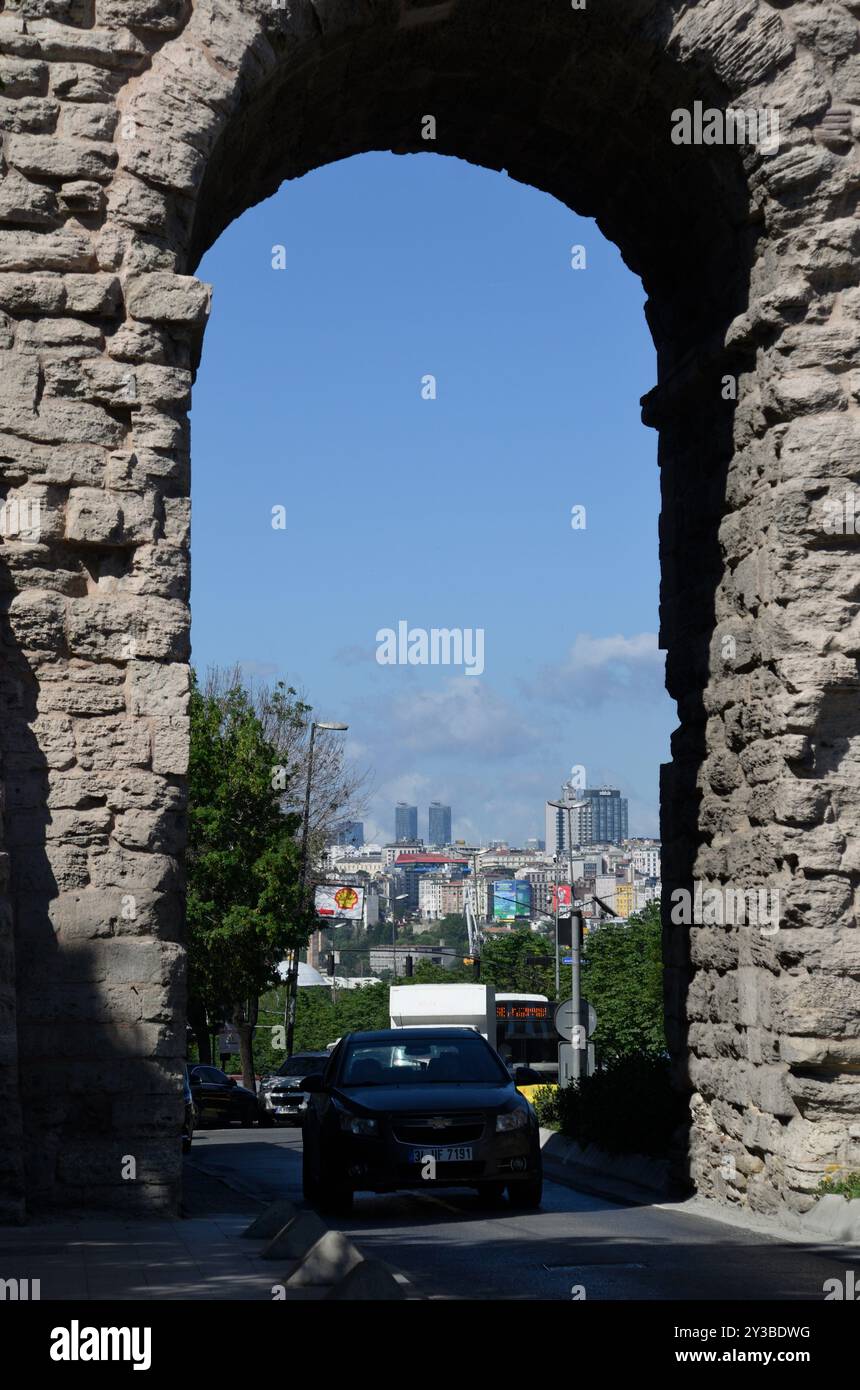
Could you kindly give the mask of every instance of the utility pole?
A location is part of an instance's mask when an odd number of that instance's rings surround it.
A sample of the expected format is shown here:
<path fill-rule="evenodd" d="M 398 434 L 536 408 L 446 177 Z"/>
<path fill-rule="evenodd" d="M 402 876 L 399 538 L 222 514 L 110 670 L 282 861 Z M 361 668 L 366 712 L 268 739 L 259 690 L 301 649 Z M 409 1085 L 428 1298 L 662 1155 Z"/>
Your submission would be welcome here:
<path fill-rule="evenodd" d="M 311 723 L 300 855 L 299 910 L 303 919 L 307 909 L 308 887 L 309 825 L 313 766 L 314 743 L 317 730 L 346 731 L 349 725 L 341 723 L 322 721 Z M 292 1055 L 295 1025 L 298 980 L 299 951 L 297 947 L 293 952 L 289 971 L 286 1008 L 287 1026 L 286 1048 L 288 1057 Z"/>
<path fill-rule="evenodd" d="M 573 911 L 573 863 L 572 814 L 574 809 L 580 809 L 586 806 L 586 802 L 573 802 L 567 801 L 547 803 L 562 810 L 567 813 L 567 831 L 568 869 L 570 886 L 572 985 L 571 991 L 573 1018 L 573 1036 L 576 1041 L 572 1052 L 573 1068 L 573 1081 L 578 1082 L 582 1075 L 583 1048 L 579 1044 L 581 1040 L 581 1033 L 577 1031 L 581 1024 L 582 993 L 581 986 L 582 915 Z"/>
<path fill-rule="evenodd" d="M 560 953 L 559 930 L 560 906 L 558 863 L 558 857 L 556 854 L 555 859 L 555 901 L 554 905 L 555 927 L 555 989 L 556 1001 L 560 1001 Z"/>

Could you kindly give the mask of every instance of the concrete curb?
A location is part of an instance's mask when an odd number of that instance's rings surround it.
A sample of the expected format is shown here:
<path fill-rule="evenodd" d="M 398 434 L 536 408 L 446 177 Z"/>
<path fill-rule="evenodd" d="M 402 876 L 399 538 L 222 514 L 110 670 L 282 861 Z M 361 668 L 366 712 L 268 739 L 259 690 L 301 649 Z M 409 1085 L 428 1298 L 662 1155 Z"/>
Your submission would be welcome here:
<path fill-rule="evenodd" d="M 860 1247 L 860 1199 L 848 1200 L 837 1194 L 825 1194 L 804 1214 L 786 1211 L 762 1214 L 679 1191 L 672 1181 L 669 1162 L 640 1155 L 610 1155 L 593 1146 L 583 1149 L 579 1144 L 555 1131 L 541 1128 L 540 1133 L 545 1174 L 550 1179 L 588 1194 L 629 1205 L 670 1205 L 673 1210 L 689 1210 L 691 1215 L 705 1215 L 710 1219 L 748 1229 L 757 1229 L 775 1239 L 787 1239 L 795 1242 Z"/>
<path fill-rule="evenodd" d="M 800 1225 L 802 1232 L 810 1237 L 831 1241 L 860 1245 L 860 1199 L 848 1199 L 838 1194 L 830 1193 L 822 1196 L 811 1209 L 800 1217 Z"/>
<path fill-rule="evenodd" d="M 631 1204 L 651 1203 L 670 1199 L 678 1194 L 672 1182 L 669 1161 L 633 1154 L 611 1155 L 592 1145 L 584 1148 L 575 1141 L 553 1130 L 540 1128 L 540 1139 L 545 1173 L 551 1179 L 597 1195 Z"/>

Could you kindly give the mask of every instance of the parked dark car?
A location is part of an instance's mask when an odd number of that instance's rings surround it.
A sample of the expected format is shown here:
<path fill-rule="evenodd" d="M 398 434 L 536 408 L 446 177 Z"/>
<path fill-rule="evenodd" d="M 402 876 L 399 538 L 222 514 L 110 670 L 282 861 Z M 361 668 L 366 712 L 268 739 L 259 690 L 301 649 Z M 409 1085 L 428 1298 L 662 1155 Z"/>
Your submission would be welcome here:
<path fill-rule="evenodd" d="M 199 1120 L 221 1125 L 237 1121 L 249 1128 L 258 1117 L 257 1098 L 253 1091 L 239 1084 L 218 1068 L 203 1064 L 197 1064 L 190 1068 L 190 1085 Z"/>
<path fill-rule="evenodd" d="M 479 1033 L 463 1026 L 388 1030 L 347 1034 L 333 1051 L 325 1072 L 304 1077 L 303 1087 L 310 1097 L 304 1123 L 303 1180 L 305 1198 L 322 1210 L 349 1211 L 355 1191 L 474 1187 L 488 1200 L 499 1201 L 506 1189 L 511 1206 L 537 1208 L 542 1197 L 542 1167 L 538 1123 L 533 1108 L 520 1093 L 500 1057 Z"/>
<path fill-rule="evenodd" d="M 294 1054 L 283 1062 L 276 1072 L 261 1077 L 258 1097 L 260 1124 L 271 1127 L 280 1121 L 293 1124 L 300 1123 L 307 1108 L 308 1097 L 301 1084 L 304 1076 L 325 1071 L 330 1055 L 327 1051 L 308 1051 Z"/>
<path fill-rule="evenodd" d="M 187 1065 L 183 1070 L 184 1110 L 182 1133 L 182 1149 L 184 1153 L 190 1152 L 196 1119 L 196 1109 L 190 1083 Z"/>

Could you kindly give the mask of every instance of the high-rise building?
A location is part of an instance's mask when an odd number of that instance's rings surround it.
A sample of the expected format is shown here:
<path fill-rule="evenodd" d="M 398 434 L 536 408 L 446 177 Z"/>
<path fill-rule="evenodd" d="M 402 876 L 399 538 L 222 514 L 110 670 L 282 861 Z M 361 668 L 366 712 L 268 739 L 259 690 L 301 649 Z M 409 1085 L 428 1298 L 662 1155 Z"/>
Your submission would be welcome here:
<path fill-rule="evenodd" d="M 452 816 L 451 807 L 443 805 L 437 802 L 431 802 L 429 809 L 429 830 L 428 841 L 429 845 L 444 846 L 451 844 L 452 830 Z"/>
<path fill-rule="evenodd" d="M 395 809 L 395 839 L 396 843 L 417 842 L 418 838 L 418 813 L 417 806 L 411 806 L 403 802 L 398 802 Z"/>
<path fill-rule="evenodd" d="M 559 855 L 568 853 L 568 824 L 570 820 L 573 847 L 595 844 L 618 844 L 628 838 L 628 802 L 616 788 L 578 788 L 568 783 L 563 786 L 560 800 L 571 807 L 571 812 L 546 803 L 546 849 L 549 854 Z"/>
<path fill-rule="evenodd" d="M 336 827 L 334 834 L 334 844 L 341 846 L 348 845 L 358 848 L 364 844 L 364 823 L 357 821 L 345 821 Z"/>
<path fill-rule="evenodd" d="M 607 787 L 583 789 L 578 795 L 591 803 L 591 843 L 600 844 L 606 843 L 617 844 L 628 838 L 628 800 L 621 796 L 620 790 Z"/>
<path fill-rule="evenodd" d="M 563 785 L 560 801 L 571 808 L 570 811 L 547 802 L 545 810 L 545 820 L 546 832 L 545 838 L 546 852 L 554 857 L 568 853 L 568 827 L 570 826 L 572 843 L 574 847 L 591 842 L 591 810 L 589 802 L 582 807 L 575 804 L 583 799 L 583 791 L 568 784 Z"/>

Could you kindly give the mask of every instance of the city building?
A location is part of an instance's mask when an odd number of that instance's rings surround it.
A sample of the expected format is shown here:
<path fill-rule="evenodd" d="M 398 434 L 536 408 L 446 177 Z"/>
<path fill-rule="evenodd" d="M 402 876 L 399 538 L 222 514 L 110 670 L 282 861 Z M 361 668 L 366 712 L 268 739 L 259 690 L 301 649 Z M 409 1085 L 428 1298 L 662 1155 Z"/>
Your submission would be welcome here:
<path fill-rule="evenodd" d="M 632 850 L 631 859 L 634 868 L 639 872 L 650 878 L 659 878 L 661 873 L 661 850 L 659 845 L 637 847 Z"/>
<path fill-rule="evenodd" d="M 466 880 L 461 876 L 455 878 L 442 874 L 429 873 L 421 876 L 418 887 L 418 909 L 422 921 L 440 920 L 449 915 L 462 914 L 464 910 L 464 896 Z"/>
<path fill-rule="evenodd" d="M 592 843 L 605 843 L 617 845 L 628 838 L 628 799 L 621 796 L 620 790 L 607 787 L 582 789 L 579 794 L 581 799 L 589 801 L 591 805 L 590 832 Z"/>
<path fill-rule="evenodd" d="M 411 806 L 403 802 L 398 802 L 395 808 L 395 842 L 400 843 L 417 843 L 418 837 L 418 813 L 417 806 Z"/>
<path fill-rule="evenodd" d="M 635 910 L 635 886 L 632 882 L 628 883 L 616 882 L 614 902 L 615 911 L 617 916 L 627 918 Z"/>
<path fill-rule="evenodd" d="M 582 798 L 582 791 L 566 782 L 561 789 L 561 796 L 557 799 L 564 803 L 564 808 L 553 805 L 547 801 L 545 808 L 545 838 L 546 852 L 551 856 L 567 855 L 568 850 L 568 831 L 569 825 L 574 848 L 592 842 L 590 814 L 590 804 L 583 806 L 576 805 Z"/>
<path fill-rule="evenodd" d="M 406 911 L 417 911 L 419 907 L 419 882 L 423 875 L 430 873 L 439 874 L 445 872 L 448 876 L 465 875 L 469 870 L 469 861 L 458 857 L 424 851 L 419 854 L 409 852 L 397 857 L 393 867 L 400 877 L 402 888 L 408 895 L 406 906 Z"/>
<path fill-rule="evenodd" d="M 547 802 L 545 808 L 546 845 L 548 854 L 557 856 L 568 853 L 568 827 L 569 823 L 574 848 L 597 845 L 620 845 L 628 836 L 628 802 L 616 788 L 581 788 L 566 782 L 558 799 L 565 804 L 562 808 Z"/>
<path fill-rule="evenodd" d="M 346 820 L 336 827 L 333 836 L 333 844 L 337 846 L 349 845 L 359 849 L 364 843 L 364 822 Z"/>
<path fill-rule="evenodd" d="M 412 957 L 414 968 L 423 960 L 451 969 L 461 961 L 463 954 L 454 948 L 441 945 L 434 946 L 410 944 L 398 944 L 394 949 L 391 945 L 373 947 L 369 952 L 369 967 L 372 974 L 392 973 L 392 957 L 394 961 L 396 977 L 405 976 L 407 956 Z"/>
<path fill-rule="evenodd" d="M 428 828 L 428 844 L 438 846 L 446 846 L 451 843 L 452 833 L 452 814 L 451 807 L 443 805 L 438 802 L 432 802 L 429 807 Z"/>

